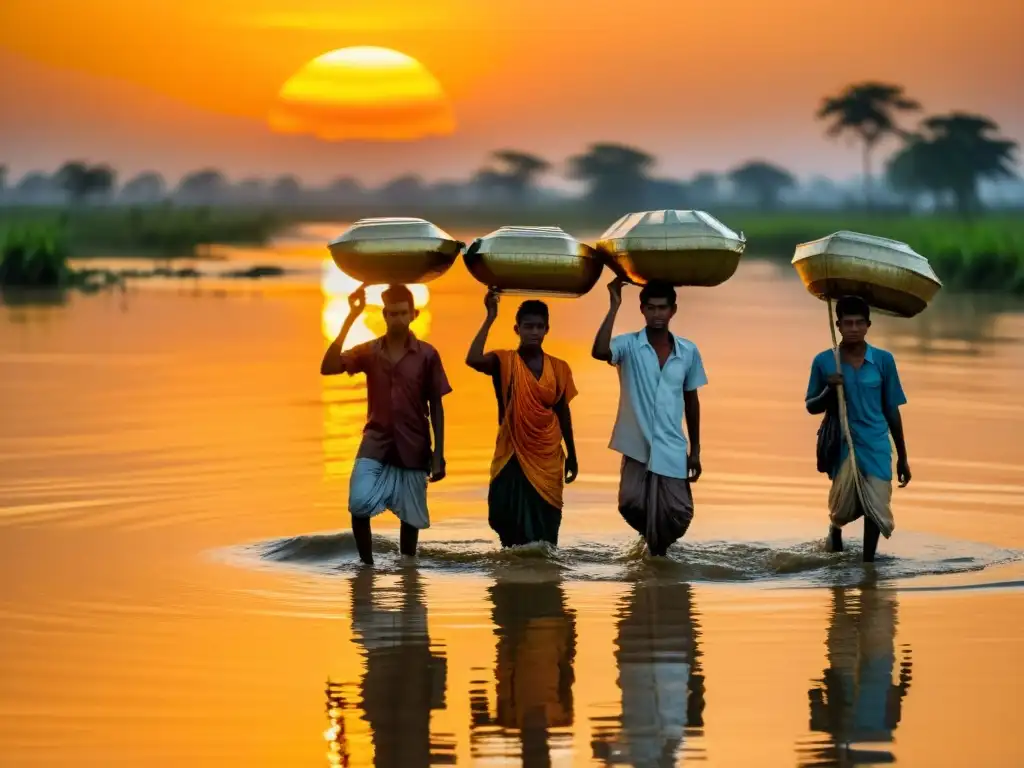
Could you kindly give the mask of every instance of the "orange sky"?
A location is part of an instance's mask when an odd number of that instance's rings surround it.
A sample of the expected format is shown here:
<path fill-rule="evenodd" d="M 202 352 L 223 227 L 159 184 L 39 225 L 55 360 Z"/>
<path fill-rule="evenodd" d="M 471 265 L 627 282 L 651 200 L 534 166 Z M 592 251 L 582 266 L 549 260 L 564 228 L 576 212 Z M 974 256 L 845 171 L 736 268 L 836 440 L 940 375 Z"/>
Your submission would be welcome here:
<path fill-rule="evenodd" d="M 1013 138 L 1024 139 L 1023 60 L 1017 39 L 1024 24 L 1024 4 L 1017 0 L 863 0 L 839 3 L 831 0 L 520 0 L 507 4 L 451 0 L 2 0 L 0 12 L 0 158 L 16 175 L 32 167 L 51 167 L 71 156 L 111 161 L 127 173 L 153 166 L 173 177 L 193 167 L 215 164 L 233 175 L 295 172 L 313 182 L 351 173 L 375 182 L 410 169 L 431 178 L 464 176 L 478 167 L 489 149 L 508 146 L 535 151 L 557 162 L 591 141 L 608 140 L 631 143 L 658 155 L 662 174 L 685 175 L 701 169 L 721 170 L 752 156 L 766 157 L 802 173 L 856 173 L 860 163 L 855 149 L 825 140 L 812 115 L 821 96 L 853 80 L 882 79 L 903 84 L 934 113 L 958 108 L 990 114 Z M 266 129 L 265 117 L 281 84 L 307 61 L 331 49 L 352 45 L 384 45 L 415 56 L 438 78 L 453 100 L 458 127 L 454 136 L 399 145 L 328 144 L 309 137 L 281 137 Z"/>

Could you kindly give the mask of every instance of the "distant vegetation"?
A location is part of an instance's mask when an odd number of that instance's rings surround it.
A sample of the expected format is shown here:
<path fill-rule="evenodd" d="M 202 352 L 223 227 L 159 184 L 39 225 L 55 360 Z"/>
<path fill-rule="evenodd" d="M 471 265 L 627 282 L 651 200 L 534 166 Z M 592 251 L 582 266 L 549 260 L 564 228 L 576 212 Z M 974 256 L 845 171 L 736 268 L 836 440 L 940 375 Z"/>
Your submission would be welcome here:
<path fill-rule="evenodd" d="M 64 229 L 58 224 L 40 219 L 0 224 L 0 293 L 6 301 L 10 296 L 9 291 L 46 291 L 49 298 L 61 294 L 68 288 L 93 291 L 117 285 L 123 286 L 127 279 L 158 277 L 186 279 L 200 277 L 202 273 L 191 267 L 175 269 L 165 265 L 147 269 L 111 269 L 86 267 L 72 268 Z M 216 277 L 238 279 L 256 279 L 279 276 L 286 272 L 278 265 L 257 265 L 243 269 L 229 269 L 220 271 Z"/>
<path fill-rule="evenodd" d="M 71 274 L 67 264 L 67 247 L 61 233 L 54 228 L 35 223 L 10 225 L 0 230 L 0 286 L 13 287 L 61 287 L 70 282 Z"/>
<path fill-rule="evenodd" d="M 729 226 L 745 231 L 750 254 L 789 259 L 796 245 L 842 229 L 865 232 L 905 242 L 928 259 L 946 287 L 951 289 L 1008 292 L 1024 296 L 1024 218 L 1014 214 L 993 214 L 980 221 L 966 221 L 945 217 L 880 216 L 854 212 L 849 214 L 836 213 L 736 216 L 728 219 Z"/>
<path fill-rule="evenodd" d="M 227 208 L 187 207 L 163 203 L 149 207 L 93 206 L 52 207 L 42 206 L 0 208 L 0 223 L 33 224 L 70 244 L 74 256 L 113 256 L 128 255 L 162 257 L 193 256 L 201 246 L 212 244 L 262 244 L 281 228 L 285 217 L 266 210 Z"/>
<path fill-rule="evenodd" d="M 215 168 L 199 169 L 172 185 L 156 172 L 141 173 L 119 186 L 117 174 L 109 165 L 70 161 L 53 173 L 31 172 L 10 186 L 0 165 L 0 222 L 37 223 L 72 255 L 191 255 L 207 243 L 261 243 L 290 223 L 313 220 L 344 220 L 370 215 L 418 215 L 451 229 L 488 228 L 510 223 L 560 225 L 579 234 L 594 235 L 626 211 L 659 208 L 697 208 L 710 211 L 747 235 L 751 253 L 778 255 L 791 254 L 793 245 L 841 229 L 857 229 L 906 241 L 929 258 L 947 283 L 967 287 L 1002 289 L 1024 283 L 1024 225 L 1008 210 L 1024 208 L 1024 185 L 1015 182 L 1017 143 L 1000 135 L 998 125 L 988 117 L 963 113 L 923 117 L 916 129 L 903 128 L 899 118 L 921 112 L 922 106 L 897 85 L 869 82 L 852 85 L 823 100 L 815 113 L 830 137 L 852 136 L 861 144 L 863 175 L 854 187 L 823 178 L 800 181 L 791 172 L 765 158 L 752 158 L 723 173 L 702 171 L 685 180 L 656 176 L 656 158 L 634 147 L 599 142 L 567 160 L 563 175 L 581 185 L 583 195 L 573 196 L 545 187 L 542 181 L 556 169 L 547 159 L 515 149 L 497 150 L 471 179 L 429 182 L 409 173 L 371 190 L 348 176 L 314 189 L 289 174 L 271 181 L 255 178 L 232 181 Z M 883 162 L 884 173 L 875 178 L 878 148 L 886 138 L 899 140 L 901 146 Z M 1017 197 L 1000 201 L 982 193 L 997 184 Z"/>
<path fill-rule="evenodd" d="M 917 112 L 922 108 L 918 102 L 905 96 L 902 86 L 873 82 L 865 82 L 847 86 L 841 93 L 824 99 L 817 113 L 817 119 L 829 121 L 827 135 L 834 138 L 849 134 L 856 136 L 862 144 L 864 199 L 869 208 L 873 201 L 872 185 L 873 179 L 872 160 L 877 144 L 887 137 L 907 135 L 898 125 L 896 117 L 899 112 Z"/>
<path fill-rule="evenodd" d="M 71 287 L 87 290 L 97 290 L 119 282 L 120 278 L 112 272 L 101 270 L 74 270 L 69 266 L 67 243 L 60 228 L 43 222 L 36 221 L 0 226 L 0 292 L 6 293 L 10 289 L 40 289 L 59 292 Z"/>

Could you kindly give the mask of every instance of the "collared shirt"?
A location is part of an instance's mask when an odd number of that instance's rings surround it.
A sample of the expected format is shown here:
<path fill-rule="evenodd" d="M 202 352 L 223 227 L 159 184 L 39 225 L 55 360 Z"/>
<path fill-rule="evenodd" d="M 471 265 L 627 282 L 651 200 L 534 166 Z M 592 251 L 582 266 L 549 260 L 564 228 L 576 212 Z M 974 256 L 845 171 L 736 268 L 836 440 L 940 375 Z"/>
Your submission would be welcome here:
<path fill-rule="evenodd" d="M 646 465 L 649 471 L 667 477 L 685 479 L 688 473 L 687 440 L 683 431 L 684 406 L 683 392 L 695 390 L 708 383 L 698 348 L 691 341 L 673 335 L 673 347 L 663 368 L 659 364 L 658 354 L 648 340 L 646 330 L 620 335 L 611 340 L 611 364 L 618 368 L 620 381 L 620 396 L 617 417 L 609 448 Z"/>
<path fill-rule="evenodd" d="M 367 379 L 367 421 L 357 456 L 404 468 L 429 469 L 431 456 L 431 440 L 427 406 L 431 400 L 440 398 L 452 391 L 438 353 L 433 346 L 411 335 L 404 355 L 395 364 L 389 360 L 382 337 L 355 347 L 341 355 L 348 374 L 366 373 Z"/>
<path fill-rule="evenodd" d="M 868 344 L 863 365 L 858 370 L 846 362 L 842 363 L 843 384 L 850 428 L 853 439 L 858 467 L 862 473 L 888 481 L 892 480 L 892 455 L 889 428 L 885 410 L 891 411 L 906 403 L 907 399 L 902 388 L 893 354 Z M 827 385 L 827 377 L 836 372 L 834 352 L 830 348 L 818 354 L 812 362 L 806 399 L 818 396 Z M 840 465 L 849 452 L 845 437 L 842 441 Z M 828 474 L 833 478 L 838 466 Z"/>

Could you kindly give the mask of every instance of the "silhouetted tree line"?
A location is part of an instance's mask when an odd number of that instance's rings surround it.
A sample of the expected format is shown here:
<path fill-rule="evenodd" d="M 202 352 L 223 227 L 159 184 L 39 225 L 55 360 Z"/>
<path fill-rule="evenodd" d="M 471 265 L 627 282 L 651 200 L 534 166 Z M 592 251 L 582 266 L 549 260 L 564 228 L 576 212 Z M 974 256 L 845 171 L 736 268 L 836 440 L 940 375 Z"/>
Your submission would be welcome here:
<path fill-rule="evenodd" d="M 189 205 L 296 205 L 380 203 L 395 206 L 424 204 L 523 206 L 539 204 L 560 194 L 540 186 L 541 177 L 552 169 L 550 162 L 521 151 L 501 150 L 492 154 L 492 162 L 467 180 L 428 183 L 415 174 L 404 174 L 374 189 L 364 187 L 355 178 L 341 178 L 323 188 L 305 188 L 295 176 L 287 175 L 274 180 L 246 179 L 233 183 L 219 170 L 205 169 L 186 174 L 174 189 L 156 172 L 140 173 L 118 188 L 116 173 L 106 165 L 91 165 L 82 161 L 68 162 L 52 175 L 39 172 L 29 173 L 7 193 L 7 202 L 29 204 L 109 205 L 113 204 L 150 205 L 172 202 Z M 724 175 L 702 172 L 689 181 L 657 178 L 649 174 L 656 160 L 638 149 L 615 144 L 597 144 L 569 160 L 567 177 L 585 183 L 587 202 L 599 209 L 617 210 L 626 202 L 668 207 L 719 202 L 725 200 L 772 209 L 778 206 L 782 193 L 797 186 L 795 177 L 784 169 L 762 160 L 749 162 Z"/>
<path fill-rule="evenodd" d="M 294 206 L 378 204 L 384 206 L 524 206 L 541 204 L 559 195 L 539 182 L 554 169 L 548 160 L 519 150 L 503 149 L 492 153 L 488 163 L 469 180 L 428 183 L 415 174 L 402 175 L 373 190 L 364 187 L 355 178 L 343 177 L 322 188 L 308 188 L 290 174 L 270 181 L 254 178 L 231 182 L 217 169 L 202 169 L 188 174 L 172 189 L 157 172 L 140 173 L 118 189 L 116 172 L 108 166 L 76 161 L 66 163 L 52 175 L 32 171 L 8 189 L 5 169 L 0 165 L 0 201 L 17 204 L 134 205 L 178 204 L 211 206 L 220 204 Z M 915 207 L 928 198 L 935 208 L 952 208 L 967 217 L 981 211 L 980 183 L 1015 178 L 1017 142 L 999 136 L 999 126 L 988 117 L 957 112 L 925 118 L 915 131 L 900 127 L 897 117 L 922 110 L 898 85 L 868 82 L 850 85 L 837 95 L 824 98 L 816 117 L 829 122 L 827 136 L 851 135 L 861 142 L 863 154 L 863 202 L 869 207 L 878 205 Z M 585 202 L 595 210 L 614 212 L 626 208 L 695 207 L 727 204 L 752 206 L 770 212 L 787 203 L 834 207 L 854 204 L 849 194 L 834 182 L 822 177 L 801 185 L 790 171 L 764 159 L 749 160 L 723 174 L 704 171 L 685 181 L 652 176 L 656 158 L 638 149 L 614 143 L 597 143 L 567 160 L 565 177 L 583 184 Z M 875 188 L 872 163 L 879 144 L 887 138 L 897 138 L 902 145 L 886 162 L 883 188 Z"/>
<path fill-rule="evenodd" d="M 834 137 L 849 133 L 858 137 L 863 145 L 863 172 L 866 203 L 872 204 L 872 159 L 875 148 L 886 137 L 894 136 L 902 140 L 902 146 L 889 159 L 886 166 L 886 179 L 891 189 L 912 199 L 926 195 L 931 196 L 937 209 L 951 205 L 962 215 L 969 216 L 981 210 L 979 188 L 981 181 L 1017 178 L 1015 167 L 1018 142 L 998 136 L 999 127 L 993 120 L 985 116 L 962 112 L 926 117 L 915 132 L 900 128 L 896 117 L 901 113 L 918 112 L 923 108 L 919 102 L 907 96 L 901 86 L 876 82 L 865 82 L 848 86 L 840 94 L 824 99 L 817 114 L 818 119 L 831 121 L 826 133 Z"/>

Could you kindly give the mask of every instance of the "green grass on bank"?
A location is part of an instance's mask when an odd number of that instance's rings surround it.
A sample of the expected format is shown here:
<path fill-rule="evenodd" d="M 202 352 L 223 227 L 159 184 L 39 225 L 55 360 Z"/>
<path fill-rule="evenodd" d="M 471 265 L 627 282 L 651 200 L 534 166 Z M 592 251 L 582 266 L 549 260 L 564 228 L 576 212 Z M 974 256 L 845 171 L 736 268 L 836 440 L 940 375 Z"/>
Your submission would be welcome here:
<path fill-rule="evenodd" d="M 740 216 L 722 219 L 731 227 L 743 230 L 747 238 L 749 254 L 790 259 L 796 245 L 843 229 L 862 232 L 905 242 L 928 259 L 945 286 L 952 289 L 1009 292 L 1024 295 L 1024 216 L 999 215 L 966 222 L 950 217 L 879 216 L 869 217 L 863 214 L 841 215 L 816 215 Z"/>
<path fill-rule="evenodd" d="M 0 231 L 6 226 L 30 225 L 51 231 L 65 242 L 69 257 L 102 256 L 184 257 L 195 255 L 202 246 L 212 244 L 263 244 L 285 225 L 283 219 L 272 212 L 255 210 L 228 210 L 161 206 L 148 208 L 83 208 L 75 209 L 17 208 L 0 209 Z"/>
<path fill-rule="evenodd" d="M 43 291 L 50 295 L 63 294 L 67 289 L 72 288 L 91 292 L 116 285 L 124 286 L 126 279 L 152 277 L 185 279 L 200 277 L 200 272 L 194 268 L 174 269 L 169 266 L 156 266 L 150 269 L 118 269 L 72 268 L 69 262 L 69 251 L 65 231 L 56 223 L 40 220 L 32 220 L 15 223 L 0 223 L 0 293 L 6 301 L 16 294 L 21 292 L 26 299 Z M 280 276 L 286 271 L 278 265 L 257 265 L 249 268 L 221 271 L 220 277 L 240 279 L 257 279 Z"/>
<path fill-rule="evenodd" d="M 5 299 L 9 299 L 8 290 L 48 291 L 50 295 L 61 294 L 68 288 L 76 288 L 86 291 L 95 291 L 121 282 L 121 277 L 107 270 L 76 270 L 71 268 L 68 262 L 69 251 L 63 231 L 59 227 L 39 221 L 29 221 L 13 224 L 8 222 L 0 224 L 0 289 Z"/>
<path fill-rule="evenodd" d="M 59 288 L 71 283 L 73 276 L 67 262 L 68 255 L 67 244 L 61 233 L 57 228 L 33 222 L 24 222 L 0 227 L 0 287 Z"/>

